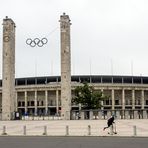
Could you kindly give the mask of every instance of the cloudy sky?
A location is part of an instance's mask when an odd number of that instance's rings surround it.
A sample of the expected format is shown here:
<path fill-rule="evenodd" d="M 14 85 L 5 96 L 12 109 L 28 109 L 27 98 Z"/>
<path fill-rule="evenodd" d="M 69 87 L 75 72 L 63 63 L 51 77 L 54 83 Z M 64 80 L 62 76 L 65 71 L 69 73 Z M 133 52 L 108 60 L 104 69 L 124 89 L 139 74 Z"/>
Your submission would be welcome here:
<path fill-rule="evenodd" d="M 23 77 L 46 76 L 60 75 L 60 27 L 59 21 L 60 15 L 64 12 L 69 15 L 72 23 L 71 28 L 71 53 L 72 61 L 71 65 L 72 71 L 72 75 L 125 75 L 148 76 L 148 0 L 0 0 L 0 25 L 1 23 L 0 32 L 0 78 L 2 74 L 2 26 L 3 18 L 7 16 L 15 21 L 16 25 L 16 77 Z M 32 48 L 25 43 L 27 38 L 37 38 L 35 37 L 41 38 L 45 37 L 49 39 L 47 44 L 41 48 L 37 47 Z"/>

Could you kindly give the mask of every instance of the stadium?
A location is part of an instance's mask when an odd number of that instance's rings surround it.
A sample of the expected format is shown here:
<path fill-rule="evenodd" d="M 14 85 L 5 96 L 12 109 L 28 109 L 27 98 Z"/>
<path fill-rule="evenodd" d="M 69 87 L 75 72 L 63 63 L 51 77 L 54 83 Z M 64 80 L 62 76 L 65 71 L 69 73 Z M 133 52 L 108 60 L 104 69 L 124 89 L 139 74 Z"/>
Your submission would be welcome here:
<path fill-rule="evenodd" d="M 148 118 L 148 77 L 128 76 L 90 75 L 77 75 L 71 76 L 71 65 L 70 32 L 70 21 L 69 16 L 64 13 L 60 16 L 61 40 L 61 76 L 35 77 L 19 78 L 15 79 L 15 24 L 12 19 L 6 17 L 3 21 L 3 70 L 2 79 L 0 82 L 0 108 L 2 115 L 2 120 L 11 120 L 17 117 L 31 117 L 55 117 L 59 119 L 67 120 L 74 119 L 78 119 L 78 115 L 82 119 L 105 119 L 113 114 L 115 114 L 117 118 L 123 119 L 144 118 Z M 102 91 L 104 95 L 108 96 L 108 98 L 102 101 L 102 107 L 98 110 L 81 110 L 80 107 L 74 104 L 71 104 L 71 100 L 74 95 L 74 89 L 78 86 L 82 85 L 83 82 L 87 82 L 89 85 L 94 87 L 96 91 Z"/>
<path fill-rule="evenodd" d="M 92 112 L 92 114 L 98 112 L 98 118 L 105 118 L 111 114 L 111 112 L 115 112 L 119 118 L 147 118 L 148 114 L 148 77 L 121 76 L 87 76 L 82 75 L 82 76 L 71 76 L 71 81 L 72 97 L 74 94 L 73 90 L 74 90 L 76 86 L 80 86 L 83 82 L 87 82 L 90 85 L 94 86 L 96 91 L 103 91 L 104 95 L 108 95 L 110 97 L 103 101 L 103 105 L 101 110 L 89 111 L 80 111 L 84 113 L 83 118 L 85 119 L 89 118 L 86 115 L 87 112 Z M 16 109 L 21 115 L 25 115 L 26 112 L 30 116 L 53 116 L 60 115 L 61 105 L 61 76 L 51 76 L 49 77 L 43 77 L 21 78 L 15 79 L 15 91 L 16 89 L 15 97 L 16 101 L 17 99 Z M 76 119 L 75 113 L 79 111 L 78 106 L 72 105 L 72 119 Z M 2 89 L 0 88 L 0 104 L 2 101 Z M 99 117 L 99 113 L 103 113 L 101 112 L 104 111 L 104 117 L 101 114 Z M 2 81 L 0 81 L 0 87 L 2 86 Z M 94 118 L 94 115 L 91 116 Z"/>

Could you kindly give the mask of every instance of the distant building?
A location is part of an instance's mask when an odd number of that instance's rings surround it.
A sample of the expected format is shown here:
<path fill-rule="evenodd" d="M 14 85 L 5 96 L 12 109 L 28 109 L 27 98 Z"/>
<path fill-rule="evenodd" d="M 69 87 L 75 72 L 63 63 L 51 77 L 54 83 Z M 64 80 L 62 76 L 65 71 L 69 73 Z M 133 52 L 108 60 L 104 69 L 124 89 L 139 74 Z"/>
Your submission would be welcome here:
<path fill-rule="evenodd" d="M 103 93 L 109 97 L 108 99 L 103 101 L 103 105 L 102 109 L 108 111 L 106 110 L 112 111 L 116 110 L 121 111 L 125 111 L 136 110 L 139 116 L 144 116 L 141 111 L 146 111 L 143 113 L 146 118 L 148 114 L 148 77 L 121 76 L 92 76 L 87 76 L 84 75 L 80 76 L 71 76 L 71 89 L 72 97 L 74 94 L 73 90 L 74 90 L 76 86 L 82 85 L 83 82 L 87 82 L 95 87 L 96 91 L 103 91 Z M 26 113 L 30 115 L 51 115 L 60 114 L 61 110 L 61 76 L 51 76 L 49 77 L 45 77 L 23 78 L 19 78 L 15 80 L 15 87 L 16 91 L 15 95 L 15 99 L 17 103 L 16 108 L 17 111 L 24 115 Z M 0 81 L 0 105 L 2 101 L 2 91 L 1 87 L 2 85 L 2 81 Z M 72 104 L 72 110 L 78 110 L 78 106 Z M 130 111 L 128 114 L 130 115 Z"/>

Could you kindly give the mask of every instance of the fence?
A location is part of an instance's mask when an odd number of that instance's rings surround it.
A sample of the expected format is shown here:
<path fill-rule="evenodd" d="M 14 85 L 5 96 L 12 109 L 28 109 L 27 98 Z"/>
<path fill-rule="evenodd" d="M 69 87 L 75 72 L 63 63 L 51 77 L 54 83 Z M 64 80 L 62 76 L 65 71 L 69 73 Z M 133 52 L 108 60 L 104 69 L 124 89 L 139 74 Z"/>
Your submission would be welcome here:
<path fill-rule="evenodd" d="M 148 110 L 144 109 L 146 110 L 139 110 L 141 109 L 133 110 L 128 109 L 124 110 L 119 110 L 120 109 L 116 110 L 72 110 L 71 113 L 71 120 L 100 120 L 107 119 L 112 115 L 114 114 L 115 115 L 117 119 L 148 119 Z M 26 116 L 21 116 L 20 120 L 61 120 L 61 116 L 57 115 L 44 115 L 40 116 L 34 115 L 28 115 Z M 2 119 L 0 113 L 0 120 Z"/>
<path fill-rule="evenodd" d="M 107 119 L 112 115 L 114 114 L 115 115 L 117 119 L 148 119 L 148 110 L 131 110 L 128 109 L 124 110 L 82 110 L 80 111 L 76 110 L 72 110 L 71 113 L 71 120 L 100 120 Z M 53 116 L 22 116 L 21 120 L 61 120 L 61 117 L 56 115 L 51 115 Z"/>
<path fill-rule="evenodd" d="M 75 110 L 71 111 L 71 119 L 74 120 L 84 120 L 88 119 L 92 120 L 96 119 L 97 120 L 103 119 L 107 119 L 112 115 L 116 115 L 114 116 L 118 119 L 148 119 L 148 110 L 132 110 L 126 109 L 128 110 L 80 110 L 82 111 Z"/>

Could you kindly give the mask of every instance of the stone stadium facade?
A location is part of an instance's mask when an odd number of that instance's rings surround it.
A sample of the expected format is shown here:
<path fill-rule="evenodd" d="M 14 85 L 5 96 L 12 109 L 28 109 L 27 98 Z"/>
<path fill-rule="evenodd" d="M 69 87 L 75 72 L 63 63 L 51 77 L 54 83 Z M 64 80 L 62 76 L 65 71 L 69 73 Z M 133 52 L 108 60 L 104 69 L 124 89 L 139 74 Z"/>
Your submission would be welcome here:
<path fill-rule="evenodd" d="M 71 22 L 69 16 L 64 13 L 60 17 L 60 37 L 61 68 L 61 75 L 57 76 L 24 78 L 19 78 L 15 79 L 15 24 L 13 20 L 7 17 L 3 21 L 3 56 L 2 80 L 0 80 L 0 108 L 1 116 L 2 120 L 11 120 L 16 119 L 16 117 L 26 116 L 39 117 L 37 116 L 48 117 L 50 116 L 57 117 L 64 120 L 75 119 L 105 119 L 113 114 L 114 114 L 119 118 L 125 119 L 132 118 L 148 118 L 148 77 L 122 76 L 100 76 L 95 75 L 85 76 L 86 75 L 78 76 L 71 76 L 71 51 L 70 34 L 70 30 Z M 83 82 L 86 82 L 93 86 L 97 91 L 101 91 L 109 97 L 103 101 L 101 109 L 97 110 L 81 110 L 80 106 L 76 106 L 75 104 L 71 104 L 71 99 L 74 95 L 74 90 L 76 86 L 82 85 Z"/>
<path fill-rule="evenodd" d="M 73 96 L 75 87 L 82 85 L 83 82 L 88 82 L 88 84 L 94 86 L 96 91 L 103 91 L 104 95 L 110 96 L 103 101 L 101 109 L 97 110 L 82 111 L 84 110 L 79 111 L 79 107 L 73 104 L 71 106 L 71 119 L 77 119 L 77 113 L 79 112 L 82 119 L 92 119 L 96 117 L 98 119 L 106 118 L 112 114 L 116 114 L 118 118 L 128 119 L 139 118 L 148 118 L 148 77 L 123 76 L 101 76 L 97 75 L 93 76 L 86 76 L 84 75 L 80 76 L 71 76 L 71 96 Z M 21 78 L 15 79 L 15 99 L 16 103 L 15 110 L 22 115 L 26 114 L 32 116 L 60 116 L 61 112 L 61 76 L 51 76 L 49 77 L 43 77 Z M 0 105 L 2 101 L 2 81 L 0 81 Z"/>

